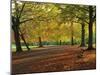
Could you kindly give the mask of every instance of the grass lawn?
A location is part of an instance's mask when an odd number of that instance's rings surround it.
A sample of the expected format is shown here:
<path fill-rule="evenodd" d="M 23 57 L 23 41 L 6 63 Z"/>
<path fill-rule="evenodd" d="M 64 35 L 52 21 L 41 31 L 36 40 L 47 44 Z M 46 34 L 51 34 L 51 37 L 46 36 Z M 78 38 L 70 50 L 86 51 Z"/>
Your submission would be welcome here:
<path fill-rule="evenodd" d="M 16 47 L 13 43 L 12 45 L 11 49 L 12 47 L 12 52 L 15 52 L 16 51 Z M 39 47 L 37 46 L 29 46 L 30 49 L 37 48 Z M 26 46 L 22 46 L 23 51 L 27 51 L 27 50 Z M 46 46 L 58 46 L 56 45 L 43 45 Z M 96 44 L 93 44 L 93 47 L 96 48 Z M 86 47 L 88 47 L 88 44 L 86 44 Z"/>
<path fill-rule="evenodd" d="M 12 52 L 14 52 L 16 51 L 16 47 L 13 43 L 11 48 L 12 50 Z M 22 46 L 23 51 L 26 51 L 27 50 L 26 46 Z M 37 48 L 39 46 L 30 46 L 28 47 L 32 49 L 33 48 Z"/>

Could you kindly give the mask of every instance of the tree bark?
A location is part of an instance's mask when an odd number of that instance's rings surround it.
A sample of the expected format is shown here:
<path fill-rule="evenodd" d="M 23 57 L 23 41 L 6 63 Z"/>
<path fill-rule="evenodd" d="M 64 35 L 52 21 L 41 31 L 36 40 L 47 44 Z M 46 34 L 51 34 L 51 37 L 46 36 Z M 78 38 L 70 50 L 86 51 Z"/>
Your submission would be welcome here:
<path fill-rule="evenodd" d="M 81 25 L 81 30 L 82 28 L 81 33 L 81 45 L 79 46 L 84 47 L 85 45 L 85 26 L 84 21 Z"/>
<path fill-rule="evenodd" d="M 89 35 L 88 46 L 88 50 L 94 49 L 93 48 L 93 7 L 91 6 L 89 6 Z"/>
<path fill-rule="evenodd" d="M 73 34 L 74 36 L 73 32 L 74 34 L 73 29 L 73 22 L 71 22 L 71 45 L 74 45 L 74 41 Z"/>
<path fill-rule="evenodd" d="M 16 47 L 16 52 L 22 52 L 22 50 L 21 46 L 19 33 L 19 29 L 18 25 L 13 25 L 14 36 Z"/>
<path fill-rule="evenodd" d="M 61 39 L 59 42 L 60 46 L 62 43 Z"/>
<path fill-rule="evenodd" d="M 41 37 L 39 37 L 39 47 L 43 47 L 41 39 Z"/>
<path fill-rule="evenodd" d="M 21 34 L 20 35 L 22 39 L 24 42 L 24 43 L 26 46 L 29 52 L 30 50 L 30 49 L 22 33 L 20 31 Z"/>
<path fill-rule="evenodd" d="M 12 28 L 14 32 L 14 36 L 16 48 L 16 52 L 22 52 L 21 44 L 20 40 L 19 27 L 20 21 L 19 23 L 19 18 L 17 18 L 13 16 L 12 17 Z"/>

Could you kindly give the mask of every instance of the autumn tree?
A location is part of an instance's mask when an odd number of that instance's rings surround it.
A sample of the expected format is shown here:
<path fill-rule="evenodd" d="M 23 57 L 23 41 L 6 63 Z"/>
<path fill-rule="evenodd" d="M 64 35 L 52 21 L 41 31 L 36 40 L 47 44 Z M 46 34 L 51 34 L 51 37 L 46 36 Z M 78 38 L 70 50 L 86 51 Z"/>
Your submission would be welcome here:
<path fill-rule="evenodd" d="M 76 16 L 77 13 L 76 12 L 78 11 L 77 6 L 73 5 L 68 6 L 70 5 L 62 5 L 61 7 L 62 13 L 62 17 L 64 22 L 70 24 L 70 33 L 71 45 L 74 45 L 74 34 L 75 30 L 74 32 L 74 27 L 73 26 L 75 22 L 76 24 L 76 19 L 77 21 Z"/>
<path fill-rule="evenodd" d="M 93 48 L 93 24 L 95 20 L 96 16 L 96 13 L 95 6 L 89 6 L 89 27 L 88 25 L 89 29 L 89 35 L 88 46 L 88 50 L 94 49 Z"/>
<path fill-rule="evenodd" d="M 12 8 L 14 9 L 12 10 L 12 28 L 14 32 L 14 38 L 15 38 L 16 50 L 17 52 L 22 52 L 21 43 L 20 40 L 21 40 L 21 38 L 22 38 L 22 40 L 24 40 L 25 44 L 27 46 L 28 50 L 30 50 L 26 42 L 25 39 L 23 39 L 24 37 L 22 35 L 20 35 L 20 24 L 33 19 L 32 19 L 23 20 L 23 21 L 21 21 L 22 13 L 23 12 L 25 6 L 25 3 L 22 4 L 20 4 L 22 6 L 20 7 L 21 9 L 20 10 L 18 5 L 19 3 L 16 0 L 14 0 L 12 2 L 13 5 Z M 20 37 L 21 36 L 21 38 Z M 23 38 L 22 37 L 23 37 Z"/>
<path fill-rule="evenodd" d="M 78 9 L 80 10 L 78 15 L 77 16 L 77 17 L 81 22 L 80 21 L 82 30 L 81 33 L 82 31 L 81 36 L 81 46 L 85 46 L 85 29 L 84 29 L 86 24 L 88 24 L 88 30 L 89 34 L 88 39 L 88 49 L 93 49 L 93 24 L 95 20 L 96 17 L 95 6 L 79 6 Z"/>
<path fill-rule="evenodd" d="M 23 41 L 26 46 L 28 50 L 29 48 L 27 43 L 38 43 L 36 44 L 40 47 L 42 47 L 44 42 L 57 42 L 55 43 L 61 45 L 63 41 L 66 42 L 70 40 L 70 44 L 73 45 L 76 43 L 76 40 L 80 41 L 81 43 L 81 46 L 85 46 L 85 35 L 88 36 L 88 34 L 85 34 L 85 30 L 87 31 L 85 26 L 92 24 L 89 22 L 91 22 L 89 17 L 90 15 L 88 6 L 78 5 L 72 5 L 64 4 L 58 5 L 60 4 L 55 4 L 47 3 L 49 4 L 44 3 L 32 2 L 34 3 L 27 2 L 23 3 L 25 2 L 19 3 L 17 1 L 16 6 L 17 8 L 15 12 L 15 7 L 13 11 L 12 18 L 13 26 L 15 27 L 17 26 L 16 30 L 17 28 L 18 33 L 17 33 L 19 37 L 19 42 L 23 40 Z M 93 9 L 93 13 L 92 13 L 95 19 L 94 13 L 95 15 L 94 10 L 96 9 Z M 16 19 L 16 11 L 18 16 Z M 15 22 L 18 20 L 18 21 L 16 24 Z M 19 45 L 22 43 L 17 44 Z M 90 33 L 89 36 L 91 35 Z M 91 28 L 90 26 L 89 28 Z M 81 38 L 81 41 L 80 40 Z M 78 43 L 79 45 L 79 42 Z"/>

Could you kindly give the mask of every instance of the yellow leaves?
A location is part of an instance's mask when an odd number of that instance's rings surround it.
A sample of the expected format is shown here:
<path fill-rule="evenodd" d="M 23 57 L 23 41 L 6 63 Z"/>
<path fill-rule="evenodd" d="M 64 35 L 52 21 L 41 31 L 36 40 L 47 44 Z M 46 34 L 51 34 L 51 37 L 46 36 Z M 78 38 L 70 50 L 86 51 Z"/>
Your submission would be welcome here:
<path fill-rule="evenodd" d="M 67 40 L 70 39 L 71 34 L 71 30 L 73 29 L 73 32 L 74 38 L 80 38 L 81 30 L 81 25 L 77 23 L 75 23 L 74 24 L 74 20 L 76 22 L 76 21 L 78 22 L 75 15 L 79 16 L 83 16 L 80 14 L 84 14 L 85 13 L 81 11 L 79 15 L 79 12 L 75 10 L 77 9 L 78 10 L 74 5 L 70 5 L 72 6 L 62 4 L 62 5 L 47 3 L 49 4 L 43 3 L 38 3 L 37 2 L 29 3 L 30 2 L 26 3 L 26 4 L 22 14 L 21 20 L 32 18 L 34 19 L 28 22 L 25 22 L 25 23 L 21 25 L 21 29 L 25 34 L 27 41 L 32 41 L 30 42 L 34 41 L 40 36 L 45 40 L 58 40 L 62 39 L 62 41 L 66 41 L 67 38 Z M 72 29 L 71 26 L 71 22 L 73 22 L 73 28 Z M 86 30 L 88 29 L 85 26 Z M 21 7 L 18 8 L 21 9 Z M 87 31 L 86 32 L 87 34 Z"/>

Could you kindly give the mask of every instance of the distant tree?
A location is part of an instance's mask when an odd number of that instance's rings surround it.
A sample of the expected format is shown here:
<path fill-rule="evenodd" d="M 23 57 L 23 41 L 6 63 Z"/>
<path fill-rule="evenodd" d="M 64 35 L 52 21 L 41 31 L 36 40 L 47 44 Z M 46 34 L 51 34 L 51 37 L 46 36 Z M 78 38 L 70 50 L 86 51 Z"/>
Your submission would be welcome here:
<path fill-rule="evenodd" d="M 75 21 L 76 23 L 76 15 L 78 10 L 77 9 L 78 6 L 72 5 L 68 6 L 70 5 L 62 5 L 61 8 L 62 14 L 62 18 L 63 22 L 70 24 L 70 32 L 69 30 L 70 33 L 71 45 L 74 45 L 74 35 L 75 31 L 74 30 L 74 26 L 73 28 Z"/>
<path fill-rule="evenodd" d="M 84 21 L 81 25 L 81 45 L 79 46 L 84 47 L 85 45 L 85 24 Z"/>

